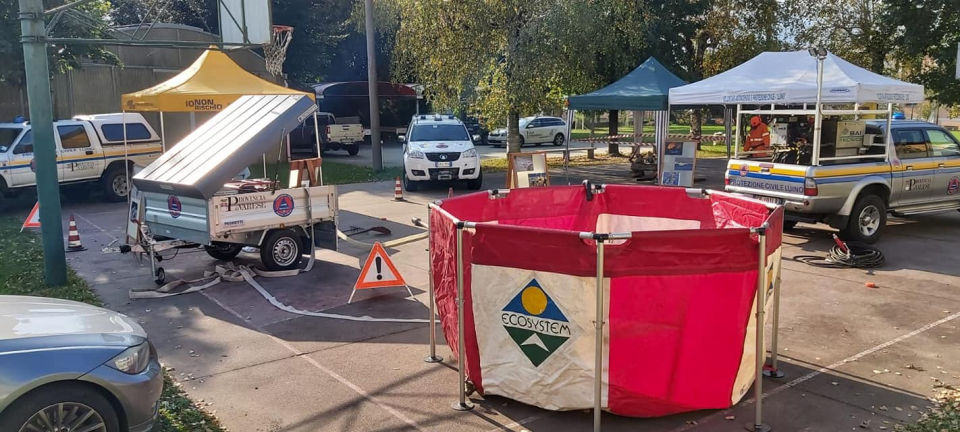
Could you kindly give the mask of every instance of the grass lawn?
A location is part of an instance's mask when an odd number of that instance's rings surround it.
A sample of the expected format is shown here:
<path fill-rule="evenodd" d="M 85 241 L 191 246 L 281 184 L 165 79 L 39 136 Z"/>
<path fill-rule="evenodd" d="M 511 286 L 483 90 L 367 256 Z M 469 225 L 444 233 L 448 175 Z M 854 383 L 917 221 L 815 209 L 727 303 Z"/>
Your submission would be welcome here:
<path fill-rule="evenodd" d="M 628 156 L 609 156 L 606 154 L 598 154 L 595 159 L 589 159 L 584 155 L 571 157 L 569 166 L 574 167 L 613 164 L 618 163 L 629 163 Z M 507 159 L 501 159 L 489 159 L 480 161 L 484 173 L 495 172 L 505 172 L 507 169 Z M 554 155 L 547 154 L 547 165 L 551 168 L 563 168 L 563 159 L 561 154 L 558 153 Z"/>
<path fill-rule="evenodd" d="M 336 162 L 324 161 L 322 165 L 322 171 L 323 183 L 332 185 L 341 184 L 360 183 L 373 181 L 392 180 L 401 175 L 402 171 L 400 167 L 386 167 L 383 172 L 376 173 L 369 167 Z M 271 178 L 278 177 L 281 185 L 288 185 L 289 173 L 289 165 L 281 162 L 281 168 L 278 175 L 275 171 L 276 164 L 267 163 L 267 176 L 263 176 L 263 164 L 257 164 L 250 166 L 252 178 Z"/>
<path fill-rule="evenodd" d="M 42 250 L 39 236 L 33 232 L 19 232 L 23 217 L 0 216 L 0 294 L 44 296 L 78 301 L 96 305 L 102 304 L 84 280 L 68 268 L 68 283 L 60 287 L 46 287 L 43 282 L 43 267 Z M 160 419 L 152 432 L 216 432 L 223 431 L 216 419 L 197 407 L 171 379 L 165 371 L 164 378 L 164 387 L 160 405 Z"/>
<path fill-rule="evenodd" d="M 721 125 L 703 125 L 700 132 L 704 135 L 711 135 L 717 132 L 723 132 L 725 128 Z M 686 125 L 680 125 L 672 124 L 669 129 L 669 134 L 689 134 L 691 128 Z M 574 139 L 578 139 L 590 137 L 590 133 L 589 129 L 572 129 L 571 134 Z M 602 136 L 607 134 L 609 128 L 603 127 L 594 128 L 594 137 Z M 618 130 L 618 134 L 633 134 L 635 128 L 621 126 Z M 644 133 L 654 133 L 654 125 L 648 125 L 644 127 Z"/>

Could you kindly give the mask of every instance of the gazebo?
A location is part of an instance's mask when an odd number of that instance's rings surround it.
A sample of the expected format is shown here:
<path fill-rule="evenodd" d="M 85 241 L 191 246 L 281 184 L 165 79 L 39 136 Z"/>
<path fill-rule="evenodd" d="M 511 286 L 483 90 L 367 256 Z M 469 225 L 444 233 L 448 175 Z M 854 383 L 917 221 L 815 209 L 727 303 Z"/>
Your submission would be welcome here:
<path fill-rule="evenodd" d="M 655 111 L 655 142 L 658 149 L 662 147 L 666 141 L 669 128 L 669 108 L 668 95 L 671 88 L 686 85 L 684 81 L 672 73 L 655 58 L 650 57 L 645 62 L 616 82 L 593 92 L 569 97 L 568 125 L 572 120 L 575 110 L 612 110 Z M 642 130 L 635 128 L 635 136 L 642 136 Z"/>
<path fill-rule="evenodd" d="M 295 90 L 272 83 L 245 70 L 223 52 L 216 50 L 207 50 L 190 66 L 172 78 L 148 88 L 138 91 L 122 95 L 121 104 L 123 111 L 148 112 L 160 112 L 161 139 L 166 150 L 163 116 L 163 112 L 215 112 L 223 110 L 226 106 L 245 95 L 305 95 L 315 100 L 314 94 Z"/>

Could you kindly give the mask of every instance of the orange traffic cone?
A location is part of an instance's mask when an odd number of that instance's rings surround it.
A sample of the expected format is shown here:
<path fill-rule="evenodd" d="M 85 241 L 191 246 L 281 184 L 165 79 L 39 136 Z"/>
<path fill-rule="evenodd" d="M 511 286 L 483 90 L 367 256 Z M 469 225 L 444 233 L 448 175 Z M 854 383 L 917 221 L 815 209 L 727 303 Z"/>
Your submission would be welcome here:
<path fill-rule="evenodd" d="M 402 186 L 400 177 L 396 177 L 394 194 L 394 198 L 396 201 L 400 201 L 404 200 Z"/>
<path fill-rule="evenodd" d="M 71 214 L 69 219 L 68 240 L 68 251 L 81 251 L 86 249 L 82 245 L 79 235 L 78 229 L 73 214 Z"/>

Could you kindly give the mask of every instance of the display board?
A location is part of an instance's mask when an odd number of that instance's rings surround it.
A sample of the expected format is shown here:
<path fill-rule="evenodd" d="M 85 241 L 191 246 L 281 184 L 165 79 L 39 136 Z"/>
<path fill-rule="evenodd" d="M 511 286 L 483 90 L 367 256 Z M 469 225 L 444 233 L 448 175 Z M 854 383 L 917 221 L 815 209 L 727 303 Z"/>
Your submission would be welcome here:
<path fill-rule="evenodd" d="M 546 152 L 533 152 L 529 153 L 512 153 L 508 154 L 508 188 L 544 187 L 550 185 L 548 168 L 546 161 Z"/>
<path fill-rule="evenodd" d="M 695 142 L 667 142 L 663 149 L 661 156 L 662 166 L 660 180 L 660 184 L 665 185 L 692 187 L 694 179 L 694 174 L 696 162 L 696 148 L 697 146 Z"/>

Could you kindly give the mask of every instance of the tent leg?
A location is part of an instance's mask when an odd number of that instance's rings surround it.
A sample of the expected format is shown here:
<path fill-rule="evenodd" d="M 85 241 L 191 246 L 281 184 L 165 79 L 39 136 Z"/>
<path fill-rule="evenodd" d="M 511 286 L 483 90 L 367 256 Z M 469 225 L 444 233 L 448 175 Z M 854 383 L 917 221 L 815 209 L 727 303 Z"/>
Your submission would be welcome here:
<path fill-rule="evenodd" d="M 740 112 L 742 108 L 742 104 L 737 104 L 735 114 L 736 118 L 734 124 L 735 124 L 734 135 L 734 143 L 733 156 L 735 160 L 739 158 L 741 127 L 741 116 Z"/>
<path fill-rule="evenodd" d="M 763 390 L 762 386 L 763 372 L 763 366 L 765 362 L 764 337 L 764 322 L 766 295 L 766 225 L 751 230 L 758 234 L 758 266 L 756 304 L 755 378 L 754 387 L 755 411 L 755 419 L 753 423 L 746 425 L 746 429 L 756 432 L 767 432 L 771 430 L 770 426 L 762 423 L 762 412 Z"/>
<path fill-rule="evenodd" d="M 430 346 L 429 355 L 423 360 L 428 363 L 435 363 L 442 362 L 444 359 L 436 354 L 436 323 L 435 300 L 435 291 L 432 266 L 433 251 L 432 236 L 432 230 L 429 224 L 430 218 L 432 211 L 428 205 L 428 212 L 427 216 L 428 226 L 428 268 L 429 290 L 429 307 L 430 321 L 429 328 L 430 330 L 429 341 Z"/>
<path fill-rule="evenodd" d="M 596 331 L 595 352 L 594 389 L 593 427 L 594 432 L 601 432 L 602 401 L 602 368 L 603 362 L 602 358 L 603 348 L 603 305 L 604 299 L 603 295 L 604 257 L 604 240 L 595 236 L 597 247 L 596 309 L 594 322 Z"/>
<path fill-rule="evenodd" d="M 466 381 L 464 365 L 466 360 L 464 336 L 464 292 L 464 279 L 463 274 L 464 270 L 463 255 L 463 230 L 465 226 L 464 222 L 458 220 L 456 230 L 456 255 L 457 275 L 456 279 L 457 285 L 457 313 L 458 319 L 457 323 L 458 331 L 458 357 L 457 361 L 458 371 L 459 399 L 452 406 L 453 409 L 459 411 L 465 411 L 473 409 L 473 404 L 466 400 Z"/>
<path fill-rule="evenodd" d="M 163 112 L 159 112 L 160 126 L 160 135 L 162 148 L 162 152 L 166 152 L 165 132 L 164 117 Z"/>
<path fill-rule="evenodd" d="M 764 368 L 764 376 L 775 378 L 783 378 L 785 375 L 783 371 L 779 370 L 778 365 L 778 344 L 779 322 L 780 288 L 781 284 L 780 270 L 778 267 L 777 276 L 773 286 L 772 323 L 771 346 L 770 365 Z"/>

